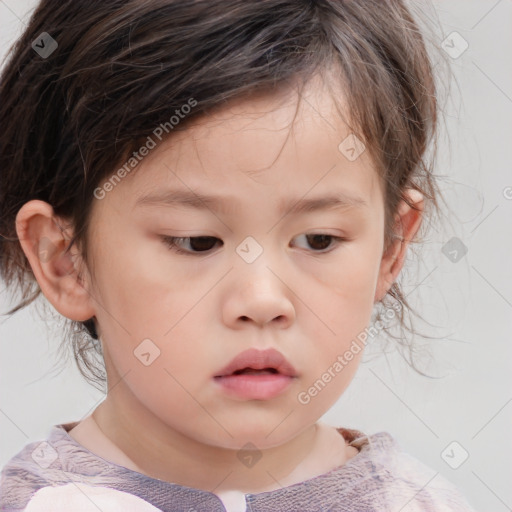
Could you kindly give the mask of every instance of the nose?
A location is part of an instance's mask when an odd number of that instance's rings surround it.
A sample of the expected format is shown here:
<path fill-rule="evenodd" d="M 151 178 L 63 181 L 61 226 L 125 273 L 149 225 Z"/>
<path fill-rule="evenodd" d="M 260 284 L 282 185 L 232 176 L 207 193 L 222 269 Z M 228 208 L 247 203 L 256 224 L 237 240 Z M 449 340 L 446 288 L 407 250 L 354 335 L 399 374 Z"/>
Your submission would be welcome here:
<path fill-rule="evenodd" d="M 246 328 L 248 323 L 252 323 L 259 327 L 270 325 L 279 328 L 289 327 L 295 319 L 295 310 L 292 300 L 294 296 L 292 291 L 293 287 L 273 269 L 264 262 L 257 262 L 234 269 L 231 274 L 228 294 L 223 309 L 223 321 L 232 328 Z"/>

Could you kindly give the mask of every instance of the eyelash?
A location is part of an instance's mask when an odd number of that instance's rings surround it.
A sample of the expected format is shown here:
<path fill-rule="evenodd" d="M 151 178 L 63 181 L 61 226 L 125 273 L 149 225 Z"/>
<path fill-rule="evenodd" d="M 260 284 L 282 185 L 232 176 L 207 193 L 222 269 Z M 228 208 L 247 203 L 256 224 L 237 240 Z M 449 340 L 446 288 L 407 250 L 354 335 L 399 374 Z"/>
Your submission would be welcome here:
<path fill-rule="evenodd" d="M 207 254 L 211 250 L 193 252 L 181 249 L 177 244 L 186 240 L 199 239 L 213 239 L 220 240 L 215 237 L 207 236 L 183 237 L 161 236 L 164 243 L 170 250 L 179 254 L 198 256 L 202 254 Z M 309 233 L 305 236 L 314 236 L 329 237 L 335 242 L 334 247 L 328 250 L 318 251 L 312 251 L 321 254 L 327 254 L 333 250 L 344 242 L 350 240 L 345 237 L 339 237 L 334 235 L 321 233 Z"/>

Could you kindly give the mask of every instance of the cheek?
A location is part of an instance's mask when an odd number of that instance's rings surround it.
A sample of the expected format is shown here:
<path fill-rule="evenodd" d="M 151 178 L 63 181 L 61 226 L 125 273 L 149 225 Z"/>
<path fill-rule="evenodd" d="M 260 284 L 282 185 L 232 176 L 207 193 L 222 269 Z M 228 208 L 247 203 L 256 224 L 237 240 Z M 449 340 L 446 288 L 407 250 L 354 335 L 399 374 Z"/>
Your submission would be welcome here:
<path fill-rule="evenodd" d="M 93 291 L 99 304 L 98 314 L 104 317 L 107 324 L 112 322 L 122 324 L 118 327 L 132 333 L 137 333 L 137 337 L 150 337 L 156 333 L 160 336 L 172 327 L 176 320 L 184 314 L 187 301 L 183 300 L 183 295 L 186 291 L 183 286 L 184 278 L 183 273 L 172 271 L 170 256 L 167 260 L 165 247 L 158 247 L 158 241 L 151 241 L 140 239 L 140 243 L 134 243 L 132 248 L 122 243 L 122 237 L 113 236 L 101 246 L 96 257 L 96 284 Z"/>
<path fill-rule="evenodd" d="M 375 231 L 363 241 L 352 248 L 353 250 L 347 257 L 346 264 L 340 273 L 339 278 L 334 280 L 334 285 L 337 293 L 343 300 L 358 304 L 362 311 L 372 310 L 382 255 L 382 239 L 379 232 Z"/>
<path fill-rule="evenodd" d="M 320 387 L 324 381 L 331 379 L 322 394 L 323 398 L 317 402 L 333 403 L 349 383 L 357 369 L 364 350 L 364 337 L 370 321 L 374 306 L 374 297 L 380 263 L 378 245 L 370 243 L 358 245 L 354 244 L 340 258 L 339 267 L 334 271 L 330 269 L 328 277 L 326 271 L 319 287 L 311 286 L 308 295 L 308 305 L 318 313 L 316 319 L 305 328 L 314 342 L 308 357 L 311 367 L 311 371 L 308 376 L 311 382 L 320 379 Z M 304 310 L 302 317 L 311 319 L 311 312 Z M 310 332 L 314 325 L 314 333 Z"/>
<path fill-rule="evenodd" d="M 380 264 L 379 246 L 375 243 L 361 240 L 352 242 L 341 251 L 335 263 L 331 263 L 320 269 L 316 269 L 313 275 L 316 282 L 320 286 L 308 287 L 307 293 L 308 301 L 313 301 L 320 315 L 338 336 L 344 337 L 358 333 L 353 330 L 364 329 L 370 319 L 373 308 L 375 291 L 377 283 Z"/>
<path fill-rule="evenodd" d="M 131 369 L 134 361 L 138 369 L 140 364 L 133 353 L 145 339 L 151 340 L 155 348 L 148 342 L 149 352 L 161 352 L 147 373 L 149 379 L 156 372 L 170 379 L 161 366 L 171 371 L 178 371 L 198 364 L 197 352 L 202 338 L 197 335 L 202 322 L 194 321 L 204 305 L 197 302 L 212 286 L 196 273 L 190 276 L 191 270 L 183 271 L 183 265 L 176 264 L 177 258 L 171 255 L 161 240 L 132 235 L 120 225 L 118 229 L 104 229 L 96 237 L 105 242 L 97 246 L 94 256 L 96 263 L 96 285 L 93 290 L 96 306 L 97 316 L 103 339 L 115 342 L 111 348 L 112 359 L 121 374 Z M 130 239 L 135 240 L 132 248 L 121 242 Z M 147 378 L 141 372 L 140 379 Z"/>
<path fill-rule="evenodd" d="M 338 350 L 326 349 L 330 356 L 326 358 L 322 357 L 323 363 L 316 363 L 314 371 L 310 373 L 310 378 L 305 380 L 296 397 L 297 409 L 305 414 L 309 416 L 320 417 L 336 403 L 350 384 L 358 368 L 363 351 L 361 347 L 357 347 L 350 351 L 349 345 L 341 346 L 340 344 Z M 349 351 L 351 355 L 347 359 L 346 355 Z M 318 354 L 316 360 L 319 361 Z"/>

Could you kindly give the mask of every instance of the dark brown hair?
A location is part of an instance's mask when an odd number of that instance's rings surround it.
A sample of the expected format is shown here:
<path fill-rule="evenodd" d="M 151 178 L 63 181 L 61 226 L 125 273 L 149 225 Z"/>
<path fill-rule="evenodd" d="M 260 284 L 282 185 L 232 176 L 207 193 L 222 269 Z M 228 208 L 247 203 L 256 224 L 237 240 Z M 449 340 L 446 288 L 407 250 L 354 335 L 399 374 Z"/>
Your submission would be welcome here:
<path fill-rule="evenodd" d="M 416 188 L 425 196 L 426 208 L 424 217 L 439 210 L 439 192 L 433 172 L 433 161 L 426 158 L 430 143 L 435 147 L 439 108 L 433 67 L 422 31 L 402 0 L 108 0 L 41 0 L 21 37 L 13 46 L 1 77 L 0 92 L 0 273 L 6 284 L 20 291 L 23 300 L 6 314 L 11 314 L 32 302 L 41 292 L 15 233 L 15 216 L 22 205 L 33 198 L 51 203 L 57 216 L 69 220 L 75 233 L 68 247 L 77 244 L 88 266 L 88 222 L 96 188 L 163 123 L 192 98 L 198 103 L 180 121 L 178 129 L 185 129 L 190 122 L 224 106 L 231 100 L 303 84 L 317 72 L 329 77 L 334 95 L 344 93 L 354 125 L 350 128 L 365 143 L 385 187 L 385 248 L 395 239 L 394 215 L 406 187 Z M 64 345 L 73 344 L 73 353 L 81 373 L 94 385 L 105 381 L 94 318 L 82 323 L 68 321 Z M 398 282 L 394 283 L 385 300 L 400 301 L 399 324 L 405 328 L 405 310 L 412 311 Z M 48 57 L 40 56 L 31 45 L 46 31 L 59 45 Z M 405 336 L 396 339 L 405 347 L 413 347 Z"/>

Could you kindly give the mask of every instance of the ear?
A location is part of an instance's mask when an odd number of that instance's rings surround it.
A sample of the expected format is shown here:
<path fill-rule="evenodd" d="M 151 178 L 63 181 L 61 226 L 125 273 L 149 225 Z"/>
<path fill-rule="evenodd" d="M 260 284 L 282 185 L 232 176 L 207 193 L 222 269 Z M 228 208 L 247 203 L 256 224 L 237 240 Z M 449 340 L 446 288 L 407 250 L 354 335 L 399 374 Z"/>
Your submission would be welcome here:
<path fill-rule="evenodd" d="M 52 206 L 45 202 L 38 200 L 31 200 L 21 207 L 16 217 L 16 230 L 22 248 L 30 264 L 35 277 L 44 295 L 57 310 L 66 317 L 76 321 L 85 321 L 96 315 L 92 305 L 92 298 L 87 288 L 88 284 L 80 275 L 79 266 L 81 261 L 77 250 L 73 246 L 68 253 L 66 250 L 72 237 L 65 229 L 63 220 L 55 216 Z"/>
<path fill-rule="evenodd" d="M 413 239 L 421 224 L 424 207 L 423 195 L 419 191 L 412 189 L 407 189 L 406 194 L 410 201 L 419 211 L 412 209 L 403 199 L 399 205 L 398 211 L 395 217 L 395 233 L 398 233 L 399 238 L 391 243 L 388 248 L 383 254 L 380 267 L 378 281 L 375 296 L 375 302 L 382 300 L 391 287 L 397 277 L 403 266 L 408 246 Z"/>

